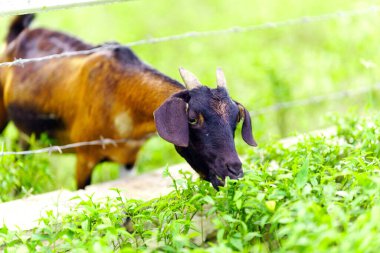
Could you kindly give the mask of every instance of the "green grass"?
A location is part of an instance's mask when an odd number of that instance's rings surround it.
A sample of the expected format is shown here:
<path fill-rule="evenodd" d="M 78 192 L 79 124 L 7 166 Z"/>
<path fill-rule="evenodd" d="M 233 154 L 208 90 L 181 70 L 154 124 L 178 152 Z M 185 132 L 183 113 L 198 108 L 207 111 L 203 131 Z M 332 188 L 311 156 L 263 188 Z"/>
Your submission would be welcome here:
<path fill-rule="evenodd" d="M 249 33 L 186 39 L 150 45 L 137 46 L 132 49 L 145 61 L 170 76 L 179 80 L 178 67 L 182 66 L 197 74 L 202 82 L 211 86 L 215 85 L 215 70 L 217 66 L 222 66 L 226 74 L 231 97 L 242 103 L 251 111 L 271 105 L 275 103 L 300 99 L 316 95 L 325 95 L 335 91 L 356 88 L 373 84 L 379 80 L 380 71 L 378 71 L 380 52 L 378 48 L 380 37 L 376 24 L 380 21 L 379 15 L 371 14 L 349 18 L 335 19 L 330 21 L 263 30 Z M 321 1 L 269 0 L 264 2 L 255 0 L 195 0 L 190 2 L 185 0 L 167 0 L 145 1 L 141 0 L 106 6 L 90 7 L 40 13 L 32 27 L 42 26 L 67 32 L 94 44 L 110 41 L 125 43 L 151 37 L 159 37 L 191 31 L 203 31 L 240 26 L 247 26 L 311 15 L 318 15 L 339 10 L 348 10 L 362 8 L 372 5 L 375 1 L 347 1 L 343 0 Z M 328 126 L 324 118 L 327 112 L 344 113 L 352 108 L 357 108 L 360 114 L 362 108 L 379 109 L 379 92 L 374 92 L 349 98 L 271 112 L 253 118 L 253 131 L 259 145 L 264 145 L 269 140 Z M 173 146 L 156 137 L 148 142 L 140 153 L 136 168 L 141 172 L 183 161 L 176 153 Z M 46 158 L 52 161 L 48 169 L 56 188 L 63 187 L 73 189 L 73 181 L 75 158 L 58 155 Z M 107 180 L 117 177 L 118 172 L 116 166 L 99 166 L 95 172 L 95 182 Z M 240 134 L 236 134 L 237 144 L 240 155 L 248 154 L 252 151 L 241 141 Z M 7 29 L 8 19 L 4 17 L 0 22 L 0 37 L 4 36 Z M 373 67 L 368 67 L 362 62 L 371 62 Z"/>
<path fill-rule="evenodd" d="M 127 200 L 121 197 L 101 202 L 85 199 L 67 215 L 56 217 L 51 213 L 41 219 L 39 227 L 27 232 L 11 231 L 5 227 L 0 229 L 0 248 L 8 252 L 28 251 L 55 252 L 73 251 L 78 252 L 268 252 L 377 252 L 380 246 L 378 235 L 380 231 L 378 220 L 380 216 L 380 176 L 379 172 L 380 160 L 380 113 L 369 117 L 357 117 L 352 115 L 343 118 L 336 116 L 333 120 L 337 125 L 338 133 L 328 137 L 306 135 L 295 145 L 285 148 L 281 142 L 269 143 L 247 157 L 245 164 L 245 177 L 238 181 L 227 180 L 227 185 L 216 192 L 209 183 L 202 181 L 192 181 L 190 174 L 184 174 L 182 179 L 174 181 L 174 189 L 169 195 L 149 201 Z"/>

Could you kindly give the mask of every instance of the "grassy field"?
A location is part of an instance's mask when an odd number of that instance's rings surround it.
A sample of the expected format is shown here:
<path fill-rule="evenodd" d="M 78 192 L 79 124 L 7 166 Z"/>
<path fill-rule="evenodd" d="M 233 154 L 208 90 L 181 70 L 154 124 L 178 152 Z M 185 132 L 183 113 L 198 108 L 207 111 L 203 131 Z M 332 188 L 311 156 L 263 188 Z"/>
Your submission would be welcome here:
<path fill-rule="evenodd" d="M 380 38 L 377 24 L 380 22 L 379 14 L 367 14 L 361 16 L 337 19 L 318 23 L 297 25 L 238 34 L 187 39 L 162 43 L 137 46 L 132 48 L 142 59 L 161 71 L 174 78 L 179 79 L 177 68 L 182 66 L 197 74 L 202 82 L 211 86 L 215 85 L 215 67 L 222 66 L 227 76 L 231 96 L 253 111 L 281 102 L 297 100 L 317 95 L 325 95 L 337 91 L 373 85 L 378 82 L 380 73 L 378 70 L 380 55 L 378 48 Z M 159 37 L 191 31 L 203 31 L 241 26 L 248 26 L 285 20 L 304 16 L 319 15 L 340 10 L 350 10 L 368 7 L 377 1 L 347 1 L 343 0 L 321 1 L 269 0 L 264 2 L 252 0 L 194 0 L 190 2 L 183 0 L 157 0 L 153 1 L 133 1 L 121 4 L 56 11 L 39 14 L 33 26 L 37 27 L 42 26 L 67 32 L 94 44 L 110 41 L 125 43 L 151 37 Z M 328 126 L 324 118 L 329 112 L 343 113 L 355 108 L 359 114 L 363 108 L 378 108 L 378 92 L 373 92 L 335 101 L 331 101 L 269 112 L 253 118 L 253 132 L 260 146 L 273 139 Z M 157 138 L 152 138 L 140 153 L 137 168 L 140 172 L 182 161 L 171 145 Z M 56 156 L 37 158 L 50 160 L 49 174 L 53 180 L 53 188 L 60 187 L 73 188 L 73 168 L 75 160 L 74 156 Z M 106 166 L 98 167 L 95 174 L 95 181 L 102 181 L 117 177 L 117 166 Z M 238 133 L 237 138 L 238 151 L 242 156 L 253 151 L 243 144 Z M 4 36 L 7 29 L 8 18 L 2 18 L 0 25 L 0 37 Z M 13 133 L 15 129 L 11 128 L 7 131 Z M 31 192 L 41 192 L 34 188 Z M 19 182 L 18 188 L 23 187 Z"/>
<path fill-rule="evenodd" d="M 96 202 L 89 197 L 83 199 L 69 214 L 56 216 L 52 212 L 48 212 L 46 217 L 41 219 L 38 227 L 30 231 L 11 231 L 6 227 L 0 228 L 0 250 L 7 252 L 187 252 L 342 252 L 350 253 L 363 252 L 378 252 L 380 245 L 378 238 L 380 231 L 379 221 L 380 213 L 380 159 L 380 114 L 374 114 L 369 117 L 359 117 L 352 115 L 346 118 L 336 117 L 333 121 L 337 125 L 338 133 L 328 137 L 305 136 L 295 145 L 285 148 L 280 142 L 268 143 L 249 155 L 245 161 L 245 177 L 238 181 L 230 181 L 217 192 L 206 182 L 198 180 L 194 182 L 188 174 L 174 182 L 174 189 L 170 194 L 148 201 L 126 200 L 122 197 L 109 199 L 102 202 Z"/>

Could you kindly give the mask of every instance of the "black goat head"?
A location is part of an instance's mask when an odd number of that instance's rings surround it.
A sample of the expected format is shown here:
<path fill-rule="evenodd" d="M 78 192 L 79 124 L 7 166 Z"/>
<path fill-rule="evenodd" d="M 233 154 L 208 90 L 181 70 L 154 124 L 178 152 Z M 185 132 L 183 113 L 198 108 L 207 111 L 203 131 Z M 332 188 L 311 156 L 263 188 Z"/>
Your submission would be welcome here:
<path fill-rule="evenodd" d="M 212 183 L 215 189 L 224 184 L 224 180 L 228 176 L 232 179 L 237 179 L 243 176 L 242 164 L 235 149 L 234 136 L 237 124 L 243 119 L 242 132 L 242 136 L 245 142 L 252 146 L 257 146 L 252 134 L 251 120 L 248 111 L 239 103 L 232 100 L 229 96 L 226 87 L 226 80 L 221 69 L 217 69 L 217 88 L 213 89 L 203 86 L 193 74 L 186 70 L 181 68 L 180 72 L 187 89 L 179 92 L 173 95 L 164 102 L 154 113 L 155 121 L 158 134 L 164 139 L 174 144 L 177 151 L 191 166 L 204 179 Z"/>

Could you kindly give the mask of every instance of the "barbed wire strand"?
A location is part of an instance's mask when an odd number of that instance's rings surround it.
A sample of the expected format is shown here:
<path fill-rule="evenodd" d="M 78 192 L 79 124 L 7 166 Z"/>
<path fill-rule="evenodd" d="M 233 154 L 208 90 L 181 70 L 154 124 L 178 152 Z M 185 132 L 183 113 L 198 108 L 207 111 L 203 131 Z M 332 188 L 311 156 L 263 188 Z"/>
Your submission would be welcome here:
<path fill-rule="evenodd" d="M 129 139 L 127 138 L 119 139 L 101 138 L 97 140 L 73 143 L 60 146 L 57 145 L 35 150 L 17 151 L 4 151 L 4 143 L 2 143 L 2 150 L 0 153 L 0 157 L 10 155 L 26 155 L 46 153 L 52 154 L 50 153 L 56 152 L 63 153 L 63 150 L 70 149 L 87 146 L 102 146 L 103 149 L 105 149 L 107 145 L 112 145 L 116 147 L 119 144 L 143 144 L 145 140 L 157 134 L 149 134 L 144 137 L 140 139 Z"/>
<path fill-rule="evenodd" d="M 361 15 L 372 14 L 380 12 L 380 6 L 372 6 L 364 9 L 339 11 L 315 16 L 307 16 L 275 22 L 271 22 L 245 27 L 238 26 L 225 29 L 206 31 L 201 32 L 197 31 L 163 37 L 154 38 L 150 38 L 124 44 L 124 46 L 131 47 L 147 44 L 153 44 L 184 39 L 191 38 L 195 38 L 213 36 L 230 34 L 251 32 L 259 30 L 273 29 L 278 28 L 297 25 L 308 24 L 326 21 L 339 18 L 348 18 Z M 6 62 L 0 63 L 0 67 L 23 66 L 21 65 L 33 62 L 38 62 L 62 58 L 92 54 L 104 50 L 113 50 L 121 45 L 105 45 L 87 50 L 67 52 L 40 57 L 27 59 L 16 59 L 11 62 Z"/>
<path fill-rule="evenodd" d="M 273 105 L 256 110 L 250 112 L 250 116 L 257 116 L 265 114 L 271 112 L 287 109 L 297 107 L 304 106 L 321 103 L 325 101 L 332 100 L 338 100 L 363 94 L 371 92 L 371 91 L 380 90 L 380 82 L 370 86 L 362 87 L 355 89 L 339 91 L 337 92 L 324 95 L 315 96 L 304 99 L 297 100 L 293 101 L 277 103 Z"/>
<path fill-rule="evenodd" d="M 87 7 L 99 5 L 103 5 L 104 6 L 122 2 L 133 1 L 131 0 L 79 0 L 81 1 L 75 0 L 66 0 L 62 2 L 57 2 L 45 0 L 40 1 L 22 0 L 0 0 L 0 17 L 30 13 L 43 12 L 62 9 L 69 9 L 80 7 Z"/>
<path fill-rule="evenodd" d="M 270 112 L 302 106 L 313 104 L 320 103 L 327 100 L 338 100 L 367 93 L 376 90 L 380 90 L 380 83 L 376 83 L 375 85 L 368 86 L 356 89 L 346 90 L 333 93 L 326 95 L 316 96 L 305 99 L 298 100 L 287 102 L 280 103 L 267 107 L 266 107 L 250 112 L 251 116 L 258 116 Z M 2 143 L 1 148 L 0 157 L 11 155 L 28 155 L 46 153 L 52 154 L 50 153 L 56 152 L 63 153 L 62 150 L 71 149 L 79 147 L 90 146 L 98 145 L 104 148 L 108 145 L 112 145 L 117 146 L 117 144 L 128 143 L 137 143 L 142 144 L 146 140 L 151 137 L 157 135 L 154 133 L 148 135 L 141 139 L 116 139 L 103 138 L 96 140 L 85 142 L 80 142 L 59 146 L 53 146 L 35 150 L 19 151 L 4 151 L 4 143 Z"/>

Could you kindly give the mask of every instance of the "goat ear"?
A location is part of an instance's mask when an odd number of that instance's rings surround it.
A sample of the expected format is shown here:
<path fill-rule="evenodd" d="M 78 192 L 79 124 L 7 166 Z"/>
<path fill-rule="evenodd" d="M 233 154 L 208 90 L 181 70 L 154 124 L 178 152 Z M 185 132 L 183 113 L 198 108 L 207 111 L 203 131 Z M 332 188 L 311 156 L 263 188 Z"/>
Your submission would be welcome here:
<path fill-rule="evenodd" d="M 183 99 L 176 97 L 171 97 L 164 102 L 154 113 L 154 117 L 157 131 L 160 136 L 167 141 L 172 143 L 177 146 L 183 147 L 187 147 L 189 142 L 189 137 L 188 118 L 186 110 L 187 104 Z"/>
<path fill-rule="evenodd" d="M 249 112 L 245 109 L 245 107 L 238 103 L 237 103 L 239 110 L 240 115 L 244 118 L 242 128 L 242 137 L 245 142 L 250 145 L 256 147 L 257 145 L 257 144 L 253 137 L 252 132 L 251 120 Z"/>

